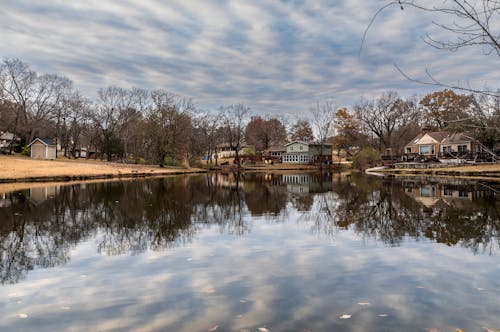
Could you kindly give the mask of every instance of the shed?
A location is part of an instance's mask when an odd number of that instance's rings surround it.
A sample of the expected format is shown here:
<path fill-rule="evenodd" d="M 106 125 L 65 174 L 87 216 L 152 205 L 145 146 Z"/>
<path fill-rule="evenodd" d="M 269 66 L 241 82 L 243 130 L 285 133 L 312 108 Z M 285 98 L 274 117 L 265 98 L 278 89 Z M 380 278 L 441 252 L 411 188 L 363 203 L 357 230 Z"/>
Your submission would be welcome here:
<path fill-rule="evenodd" d="M 56 151 L 57 146 L 55 142 L 51 139 L 43 138 L 35 138 L 28 146 L 32 149 L 30 154 L 31 158 L 36 159 L 56 159 L 57 156 Z"/>

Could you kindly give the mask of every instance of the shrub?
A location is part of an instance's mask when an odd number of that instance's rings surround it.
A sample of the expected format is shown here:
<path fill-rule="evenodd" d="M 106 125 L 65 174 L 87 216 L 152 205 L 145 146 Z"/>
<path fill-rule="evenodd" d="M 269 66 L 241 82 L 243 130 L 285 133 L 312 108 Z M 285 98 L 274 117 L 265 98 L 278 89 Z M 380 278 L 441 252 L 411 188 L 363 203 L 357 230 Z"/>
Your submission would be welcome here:
<path fill-rule="evenodd" d="M 193 167 L 198 168 L 206 168 L 207 166 L 207 164 L 202 162 L 201 160 L 197 159 L 193 159 L 190 161 L 190 165 Z"/>
<path fill-rule="evenodd" d="M 21 150 L 21 153 L 26 156 L 30 156 L 31 154 L 31 148 L 28 146 L 23 146 Z"/>
<path fill-rule="evenodd" d="M 256 151 L 254 147 L 245 147 L 242 151 L 241 155 L 247 156 L 251 156 L 256 155 Z"/>
<path fill-rule="evenodd" d="M 381 161 L 381 157 L 379 152 L 376 150 L 370 147 L 365 147 L 367 148 L 364 148 L 353 156 L 353 167 L 362 170 L 377 165 L 377 163 Z"/>
<path fill-rule="evenodd" d="M 165 159 L 165 166 L 182 166 L 182 161 L 179 160 L 170 156 L 167 156 Z"/>

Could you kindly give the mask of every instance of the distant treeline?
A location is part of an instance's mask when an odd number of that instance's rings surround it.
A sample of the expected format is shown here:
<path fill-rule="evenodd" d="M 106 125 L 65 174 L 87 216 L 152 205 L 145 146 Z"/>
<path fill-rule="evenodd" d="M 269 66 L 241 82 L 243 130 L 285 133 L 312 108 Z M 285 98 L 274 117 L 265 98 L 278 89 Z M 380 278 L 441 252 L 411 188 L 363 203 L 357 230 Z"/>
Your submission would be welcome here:
<path fill-rule="evenodd" d="M 161 89 L 150 91 L 135 87 L 130 89 L 114 86 L 98 89 L 97 100 L 91 100 L 80 93 L 74 88 L 71 80 L 58 74 L 40 74 L 32 70 L 29 65 L 18 59 L 6 59 L 0 65 L 0 131 L 13 133 L 16 138 L 4 152 L 18 152 L 37 136 L 56 139 L 66 157 L 75 156 L 77 150 L 84 148 L 95 157 L 133 162 L 179 165 L 196 164 L 203 156 L 211 161 L 222 145 L 233 150 L 237 155 L 246 147 L 245 153 L 258 153 L 293 140 L 331 142 L 337 150 L 343 150 L 350 154 L 368 145 L 383 153 L 389 149 L 395 153 L 401 152 L 404 145 L 423 129 L 468 132 L 484 145 L 491 148 L 500 141 L 500 97 L 484 95 L 458 94 L 450 90 L 438 91 L 427 95 L 420 99 L 416 97 L 402 98 L 395 92 L 388 92 L 373 100 L 360 99 L 352 109 L 342 108 L 327 100 L 314 103 L 299 119 L 293 122 L 277 115 L 251 114 L 249 106 L 241 104 L 224 105 L 214 110 L 199 110 L 193 100 Z"/>

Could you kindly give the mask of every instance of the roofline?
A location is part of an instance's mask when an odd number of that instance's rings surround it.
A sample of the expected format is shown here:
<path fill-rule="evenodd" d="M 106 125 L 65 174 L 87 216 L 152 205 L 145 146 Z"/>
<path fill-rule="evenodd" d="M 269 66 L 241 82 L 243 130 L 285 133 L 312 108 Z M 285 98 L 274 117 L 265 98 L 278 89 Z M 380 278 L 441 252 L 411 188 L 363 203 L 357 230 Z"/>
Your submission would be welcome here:
<path fill-rule="evenodd" d="M 284 145 L 284 147 L 288 146 L 295 143 L 301 143 L 307 145 L 309 145 L 309 143 L 303 141 L 297 140 L 290 142 Z"/>
<path fill-rule="evenodd" d="M 299 143 L 310 146 L 315 146 L 313 145 L 322 146 L 333 146 L 333 144 L 331 143 L 323 142 L 325 143 L 310 142 L 306 142 L 298 140 L 294 141 L 293 141 L 284 145 L 284 147 L 288 146 L 295 143 Z"/>
<path fill-rule="evenodd" d="M 55 144 L 48 144 L 41 139 L 37 137 L 27 146 L 29 147 L 33 144 L 38 140 L 39 141 L 43 144 L 47 146 L 58 146 Z"/>

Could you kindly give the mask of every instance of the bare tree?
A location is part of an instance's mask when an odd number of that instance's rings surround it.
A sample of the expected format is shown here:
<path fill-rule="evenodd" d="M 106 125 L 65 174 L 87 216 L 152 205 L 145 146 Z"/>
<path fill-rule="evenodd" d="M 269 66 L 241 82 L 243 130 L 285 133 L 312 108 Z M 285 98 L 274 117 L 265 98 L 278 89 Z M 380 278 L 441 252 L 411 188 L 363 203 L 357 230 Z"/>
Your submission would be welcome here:
<path fill-rule="evenodd" d="M 149 93 L 145 90 L 137 88 L 127 89 L 115 86 L 111 86 L 98 91 L 98 105 L 95 120 L 97 126 L 101 132 L 101 146 L 102 152 L 110 158 L 112 154 L 117 153 L 128 157 L 130 148 L 134 145 L 136 130 L 135 128 L 143 118 L 143 114 L 150 104 Z"/>
<path fill-rule="evenodd" d="M 29 141 L 46 131 L 46 125 L 50 126 L 47 121 L 56 121 L 55 136 L 59 143 L 63 146 L 65 150 L 64 154 L 66 155 L 67 145 L 63 145 L 67 142 L 63 136 L 66 134 L 66 125 L 65 121 L 68 116 L 68 101 L 72 92 L 72 83 L 68 78 L 57 75 L 44 75 L 37 77 L 33 97 L 33 105 L 29 117 L 29 121 L 28 127 L 30 128 Z"/>
<path fill-rule="evenodd" d="M 219 130 L 221 123 L 221 115 L 217 113 L 213 113 L 207 111 L 194 118 L 194 125 L 199 133 L 198 137 L 193 137 L 193 139 L 197 141 L 193 144 L 198 146 L 207 157 L 207 160 L 211 165 L 213 157 L 217 166 L 217 145 L 219 142 Z"/>
<path fill-rule="evenodd" d="M 384 149 L 393 148 L 400 138 L 405 134 L 407 129 L 411 128 L 411 124 L 418 122 L 419 117 L 419 113 L 415 102 L 411 100 L 404 100 L 399 97 L 397 93 L 393 92 L 387 92 L 375 100 L 371 101 L 363 100 L 354 106 L 355 111 L 365 127 L 373 134 L 377 137 L 379 151 L 383 152 Z"/>
<path fill-rule="evenodd" d="M 169 157 L 174 161 L 181 161 L 185 163 L 188 158 L 192 126 L 191 113 L 194 109 L 194 105 L 190 99 L 184 99 L 172 93 L 162 90 L 156 90 L 151 93 L 153 105 L 149 110 L 147 114 L 148 146 L 152 160 L 158 163 L 162 168 L 165 164 L 166 158 Z"/>
<path fill-rule="evenodd" d="M 259 116 L 253 116 L 247 125 L 245 131 L 245 139 L 248 144 L 254 146 L 256 150 L 261 152 L 273 146 L 276 146 L 284 144 L 286 140 L 286 127 L 278 118 L 272 117 L 266 119 Z"/>
<path fill-rule="evenodd" d="M 0 89 L 5 100 L 9 101 L 11 106 L 15 109 L 15 117 L 13 123 L 12 130 L 15 135 L 21 134 L 25 140 L 29 142 L 37 135 L 42 135 L 53 134 L 50 122 L 55 119 L 59 123 L 60 116 L 63 109 L 66 97 L 72 92 L 72 82 L 67 78 L 62 76 L 51 74 L 38 75 L 25 63 L 17 59 L 8 59 L 3 61 L 0 67 Z M 57 126 L 56 131 L 56 136 L 59 134 Z"/>
<path fill-rule="evenodd" d="M 79 94 L 80 93 L 75 92 L 68 98 L 65 109 L 65 117 L 63 130 L 62 141 L 64 148 L 64 155 L 68 157 L 71 155 L 75 157 L 77 147 L 81 145 L 81 136 L 87 128 L 86 128 L 90 110 L 91 102 Z M 71 150 L 69 155 L 67 150 Z M 66 129 L 66 123 L 68 126 Z"/>
<path fill-rule="evenodd" d="M 310 122 L 307 120 L 297 120 L 297 121 L 290 129 L 289 135 L 289 139 L 292 141 L 301 141 L 308 142 L 313 140 L 314 138 L 313 131 Z"/>
<path fill-rule="evenodd" d="M 31 103 L 30 99 L 35 81 L 37 76 L 35 72 L 30 69 L 29 65 L 18 59 L 5 59 L 0 67 L 0 89 L 2 92 L 3 99 L 11 102 L 13 107 L 15 107 L 15 115 L 14 124 L 12 130 L 14 135 L 18 135 L 20 131 L 26 132 L 24 126 L 28 121 L 28 111 Z M 12 145 L 11 145 L 9 153 L 12 153 Z"/>
<path fill-rule="evenodd" d="M 463 48 L 474 47 L 480 47 L 485 55 L 495 54 L 500 56 L 500 16 L 500 0 L 447 0 L 436 2 L 421 0 L 390 0 L 376 12 L 364 33 L 362 47 L 368 31 L 380 12 L 390 7 L 396 6 L 402 10 L 408 7 L 424 12 L 438 14 L 441 20 L 432 23 L 445 32 L 451 38 L 443 37 L 436 38 L 428 33 L 423 40 L 432 47 L 443 50 L 456 51 Z M 498 90 L 468 87 L 447 84 L 440 81 L 427 71 L 428 80 L 424 81 L 415 79 L 406 74 L 401 68 L 396 65 L 397 70 L 407 79 L 424 84 L 431 85 L 494 96 L 498 96 Z"/>
<path fill-rule="evenodd" d="M 240 159 L 239 154 L 244 138 L 244 132 L 248 115 L 249 115 L 250 108 L 242 104 L 237 104 L 221 108 L 221 113 L 226 139 L 230 146 L 230 148 L 235 150 L 235 159 L 237 163 L 238 169 L 241 167 L 241 163 Z"/>
<path fill-rule="evenodd" d="M 312 124 L 316 132 L 317 141 L 320 145 L 320 155 L 323 156 L 323 149 L 324 145 L 329 137 L 333 135 L 334 125 L 335 105 L 333 100 L 329 100 L 322 102 L 318 102 L 309 109 L 312 115 Z"/>

